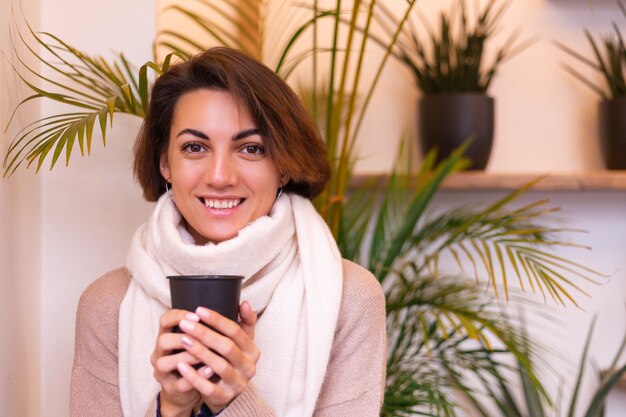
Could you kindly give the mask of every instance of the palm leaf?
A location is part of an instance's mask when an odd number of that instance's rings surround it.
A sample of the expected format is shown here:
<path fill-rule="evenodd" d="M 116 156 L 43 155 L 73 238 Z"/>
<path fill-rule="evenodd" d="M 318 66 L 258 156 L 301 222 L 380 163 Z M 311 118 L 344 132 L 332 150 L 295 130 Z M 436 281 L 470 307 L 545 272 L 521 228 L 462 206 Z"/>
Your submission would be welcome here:
<path fill-rule="evenodd" d="M 370 259 L 370 265 L 375 265 L 373 269 L 373 274 L 383 281 L 395 260 L 399 258 L 406 245 L 413 233 L 418 222 L 425 211 L 440 183 L 450 174 L 462 168 L 466 161 L 461 157 L 466 148 L 462 146 L 452 154 L 449 158 L 438 165 L 429 180 L 417 189 L 405 212 L 400 225 L 396 230 L 390 231 L 388 239 L 390 243 L 385 248 L 375 255 L 374 259 Z"/>
<path fill-rule="evenodd" d="M 179 5 L 168 6 L 162 12 L 167 13 L 174 13 L 190 21 L 191 25 L 201 29 L 202 35 L 196 38 L 189 37 L 174 29 L 165 29 L 157 34 L 156 44 L 170 51 L 189 57 L 207 48 L 213 43 L 241 50 L 252 56 L 259 58 L 262 56 L 263 32 L 262 28 L 264 24 L 263 17 L 259 12 L 260 2 L 252 0 L 239 1 L 227 0 L 220 1 L 202 0 L 197 0 L 195 8 Z M 170 39 L 178 40 L 178 44 L 174 44 Z"/>
<path fill-rule="evenodd" d="M 464 385 L 459 378 L 461 374 L 469 371 L 478 375 L 490 372 L 491 363 L 488 359 L 498 355 L 506 355 L 511 351 L 520 361 L 520 366 L 528 372 L 528 383 L 536 388 L 539 395 L 544 399 L 545 391 L 539 382 L 529 361 L 530 344 L 523 339 L 523 334 L 510 326 L 511 318 L 486 297 L 478 285 L 469 284 L 463 279 L 448 277 L 435 278 L 423 276 L 418 279 L 406 279 L 394 278 L 386 291 L 387 295 L 389 347 L 388 366 L 388 378 L 384 410 L 388 410 L 390 415 L 408 415 L 412 414 L 392 414 L 393 408 L 387 402 L 394 398 L 395 390 L 399 389 L 400 381 L 407 382 L 401 398 L 410 398 L 410 388 L 415 389 L 413 406 L 426 415 L 445 415 L 438 407 L 438 402 L 422 404 L 416 400 L 423 398 L 425 387 L 410 385 L 407 381 L 430 382 L 444 386 L 453 386 L 470 395 L 475 396 L 474 389 Z M 494 349 L 491 343 L 497 339 L 506 349 Z M 486 334 L 490 334 L 491 342 L 487 342 Z M 442 367 L 446 369 L 446 373 L 441 374 Z"/>
<path fill-rule="evenodd" d="M 626 333 L 625 333 L 619 348 L 616 353 L 609 370 L 600 381 L 600 385 L 596 390 L 583 417 L 601 417 L 603 414 L 603 410 L 606 399 L 611 390 L 621 381 L 626 372 L 626 364 L 617 368 L 617 363 L 624 350 L 626 343 Z M 579 374 L 576 385 L 574 396 L 578 395 L 582 373 L 587 353 L 588 346 L 595 323 L 595 316 L 589 331 L 588 337 L 582 357 Z M 574 413 L 571 407 L 570 414 Z"/>
<path fill-rule="evenodd" d="M 563 65 L 565 70 L 605 100 L 611 97 L 617 97 L 626 95 L 626 47 L 624 43 L 623 37 L 616 23 L 613 21 L 614 37 L 606 37 L 602 43 L 594 37 L 586 28 L 584 32 L 591 49 L 593 59 L 588 58 L 559 42 L 555 42 L 556 46 L 579 62 L 599 73 L 606 83 L 609 93 L 606 93 L 604 88 L 599 87 L 595 82 L 584 76 L 579 72 L 568 65 Z M 626 17 L 626 9 L 621 1 L 618 1 L 618 6 Z"/>
<path fill-rule="evenodd" d="M 536 180 L 526 186 L 507 195 L 486 208 L 470 209 L 456 209 L 442 214 L 422 225 L 412 238 L 412 245 L 424 253 L 424 264 L 432 264 L 443 253 L 450 252 L 456 263 L 461 263 L 459 259 L 461 255 L 474 265 L 482 264 L 482 270 L 495 288 L 496 279 L 499 278 L 507 294 L 508 282 L 506 272 L 507 266 L 511 265 L 514 269 L 522 288 L 524 288 L 520 266 L 521 264 L 530 286 L 534 291 L 533 277 L 538 286 L 549 291 L 554 301 L 564 305 L 564 298 L 576 304 L 563 284 L 580 293 L 587 293 L 567 275 L 572 275 L 594 283 L 599 283 L 595 278 L 605 276 L 576 262 L 550 253 L 554 248 L 575 247 L 579 246 L 555 237 L 560 234 L 575 230 L 552 228 L 541 225 L 539 221 L 547 214 L 554 212 L 556 208 L 544 208 L 545 202 L 538 202 L 519 208 L 508 209 L 507 206 L 516 201 Z"/>
<path fill-rule="evenodd" d="M 626 372 L 626 364 L 611 372 L 602 383 L 595 393 L 589 406 L 584 415 L 584 417 L 601 417 L 603 414 L 603 410 L 606 399 L 611 390 L 621 381 Z"/>
<path fill-rule="evenodd" d="M 49 68 L 61 78 L 60 82 L 44 76 L 27 65 L 18 52 L 17 44 L 12 45 L 21 67 L 35 78 L 40 80 L 42 87 L 35 86 L 17 67 L 12 67 L 23 82 L 35 93 L 20 102 L 16 108 L 14 114 L 27 102 L 38 99 L 46 99 L 83 109 L 85 111 L 61 113 L 50 118 L 45 117 L 31 123 L 13 138 L 3 162 L 4 176 L 13 174 L 25 159 L 29 165 L 37 160 L 37 171 L 41 168 L 52 150 L 51 170 L 65 150 L 65 163 L 69 163 L 75 143 L 78 142 L 81 154 L 85 152 L 85 138 L 87 154 L 91 151 L 92 137 L 94 122 L 98 119 L 102 140 L 106 145 L 107 129 L 107 117 L 112 125 L 115 113 L 127 114 L 143 117 L 148 101 L 148 68 L 159 74 L 170 63 L 171 56 L 167 57 L 162 68 L 150 62 L 143 65 L 137 73 L 125 57 L 121 54 L 118 59 L 110 62 L 101 57 L 92 57 L 80 51 L 53 35 L 47 33 L 37 34 L 29 26 L 29 32 L 34 42 L 59 61 L 55 62 L 36 52 L 20 32 L 19 39 L 32 58 Z"/>

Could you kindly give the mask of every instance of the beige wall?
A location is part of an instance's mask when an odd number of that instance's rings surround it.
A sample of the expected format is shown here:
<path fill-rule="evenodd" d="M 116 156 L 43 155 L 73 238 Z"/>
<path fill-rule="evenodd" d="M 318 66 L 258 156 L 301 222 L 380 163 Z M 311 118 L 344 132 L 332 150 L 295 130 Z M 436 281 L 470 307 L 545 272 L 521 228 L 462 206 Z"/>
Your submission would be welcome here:
<path fill-rule="evenodd" d="M 23 417 L 39 415 L 40 395 L 40 271 L 39 218 L 40 212 L 39 199 L 40 179 L 30 174 L 21 174 L 7 180 L 0 180 L 0 269 L 0 317 L 4 317 L 0 331 L 0 417 Z M 2 58 L 0 66 L 0 151 L 3 157 L 8 143 L 6 138 L 16 132 L 15 128 L 5 134 L 4 129 L 14 100 L 24 94 L 24 90 L 15 88 L 18 83 L 6 60 Z M 0 50 L 9 51 L 8 25 L 11 14 L 11 1 L 0 0 Z M 23 5 L 24 14 L 37 26 L 39 19 L 39 2 L 33 1 Z M 38 114 L 38 106 L 31 106 L 18 116 L 18 123 Z"/>
<path fill-rule="evenodd" d="M 74 317 L 79 296 L 88 284 L 109 270 L 124 265 L 128 243 L 134 231 L 147 217 L 149 206 L 142 200 L 139 187 L 134 183 L 131 172 L 131 150 L 140 120 L 130 117 L 118 116 L 105 148 L 97 136 L 93 139 L 92 156 L 83 158 L 77 153 L 67 169 L 62 163 L 52 172 L 43 172 L 41 176 L 41 243 L 42 247 L 41 308 L 41 402 L 47 406 L 45 415 L 60 416 L 67 415 L 69 395 L 69 381 L 73 352 Z M 122 51 L 129 60 L 138 66 L 151 59 L 152 41 L 155 31 L 155 2 L 148 0 L 79 1 L 75 0 L 42 0 L 42 28 L 58 35 L 81 50 L 112 58 L 115 51 Z M 54 106 L 47 102 L 43 107 L 44 115 L 52 111 Z M 82 19 L 84 23 L 76 24 L 77 19 Z"/>

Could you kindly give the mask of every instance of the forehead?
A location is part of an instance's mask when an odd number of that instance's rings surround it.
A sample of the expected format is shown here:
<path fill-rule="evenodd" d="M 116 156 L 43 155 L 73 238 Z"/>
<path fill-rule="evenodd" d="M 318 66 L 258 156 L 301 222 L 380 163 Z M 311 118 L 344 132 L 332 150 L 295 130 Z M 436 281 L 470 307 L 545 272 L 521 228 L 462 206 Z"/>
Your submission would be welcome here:
<path fill-rule="evenodd" d="M 226 90 L 204 88 L 187 92 L 181 95 L 178 99 L 174 107 L 171 124 L 195 122 L 205 122 L 210 121 L 226 123 L 236 121 L 243 124 L 250 125 L 255 125 L 255 122 L 251 115 L 245 102 Z"/>

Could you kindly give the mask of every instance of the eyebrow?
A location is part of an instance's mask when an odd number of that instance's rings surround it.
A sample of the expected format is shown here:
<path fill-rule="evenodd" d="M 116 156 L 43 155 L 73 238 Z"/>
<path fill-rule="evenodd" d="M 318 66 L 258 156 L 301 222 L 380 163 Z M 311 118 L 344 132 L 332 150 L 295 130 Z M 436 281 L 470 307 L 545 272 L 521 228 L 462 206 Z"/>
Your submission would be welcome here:
<path fill-rule="evenodd" d="M 233 141 L 237 141 L 255 135 L 259 135 L 259 130 L 256 128 L 250 128 L 237 133 L 232 138 Z M 200 131 L 193 129 L 187 128 L 179 132 L 176 137 L 178 137 L 184 134 L 189 134 L 202 139 L 207 140 L 211 139 L 204 133 Z"/>
<path fill-rule="evenodd" d="M 209 140 L 208 136 L 202 132 L 194 129 L 186 128 L 181 131 L 177 134 L 177 138 L 185 134 L 190 134 L 194 136 L 202 139 Z"/>
<path fill-rule="evenodd" d="M 255 135 L 259 135 L 259 130 L 256 128 L 252 128 L 241 131 L 232 137 L 233 141 L 235 141 L 247 138 L 247 137 Z"/>

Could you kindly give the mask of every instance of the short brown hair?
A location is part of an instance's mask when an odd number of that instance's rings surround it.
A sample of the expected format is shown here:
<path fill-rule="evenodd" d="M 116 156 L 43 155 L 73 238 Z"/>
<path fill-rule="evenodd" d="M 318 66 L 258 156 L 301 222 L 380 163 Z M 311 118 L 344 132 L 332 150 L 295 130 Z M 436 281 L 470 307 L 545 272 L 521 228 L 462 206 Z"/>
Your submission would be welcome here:
<path fill-rule="evenodd" d="M 266 66 L 238 51 L 223 47 L 216 47 L 199 54 L 188 61 L 175 64 L 157 79 L 152 89 L 149 107 L 134 148 L 134 173 L 142 188 L 146 201 L 156 201 L 165 191 L 165 182 L 160 172 L 159 165 L 161 155 L 167 150 L 171 125 L 176 104 L 184 94 L 201 89 L 229 91 L 248 111 L 264 140 L 267 154 L 280 173 L 290 179 L 283 187 L 286 192 L 294 192 L 310 199 L 320 194 L 329 178 L 330 170 L 324 143 L 314 122 L 296 95 L 287 84 Z"/>

